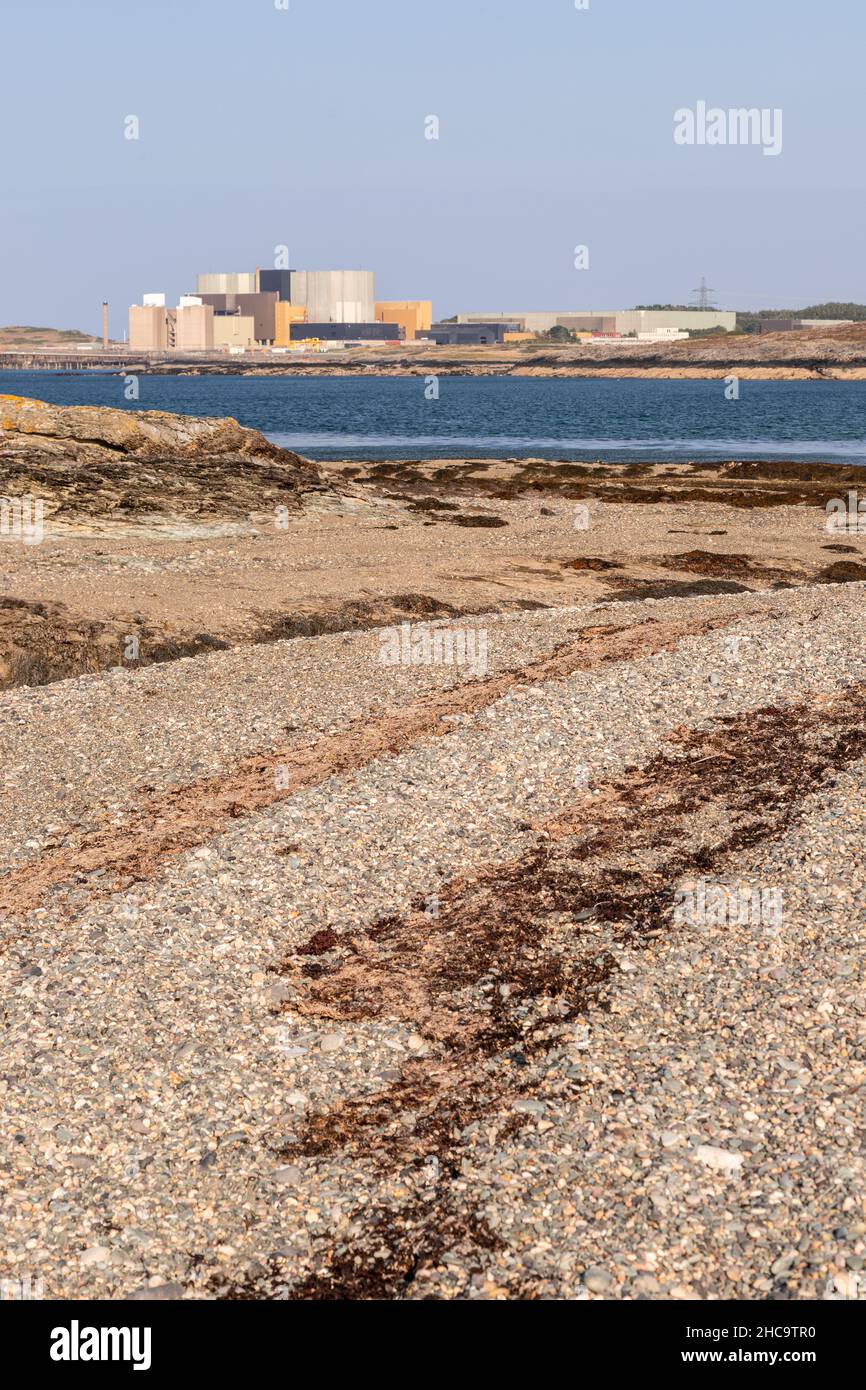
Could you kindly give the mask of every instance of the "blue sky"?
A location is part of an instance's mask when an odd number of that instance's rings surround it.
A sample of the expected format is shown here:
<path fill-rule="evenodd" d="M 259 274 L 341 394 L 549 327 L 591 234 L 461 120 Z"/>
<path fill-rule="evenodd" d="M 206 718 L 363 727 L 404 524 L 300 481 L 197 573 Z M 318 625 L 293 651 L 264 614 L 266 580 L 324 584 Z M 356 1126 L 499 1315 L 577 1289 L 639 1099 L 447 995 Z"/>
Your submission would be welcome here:
<path fill-rule="evenodd" d="M 165 289 L 173 303 L 200 271 L 271 265 L 276 244 L 289 244 L 292 264 L 303 268 L 364 267 L 376 270 L 380 298 L 432 298 L 438 317 L 461 310 L 611 308 L 646 302 L 683 302 L 704 273 L 726 307 L 770 307 L 866 297 L 863 72 L 866 10 L 858 0 L 592 0 L 584 12 L 570 0 L 293 0 L 285 11 L 269 0 L 66 0 L 5 0 L 2 24 L 3 77 L 0 89 L 4 168 L 0 209 L 0 321 L 99 329 L 103 297 L 112 301 L 112 334 L 122 334 L 127 307 L 145 291 Z M 673 112 L 703 100 L 720 107 L 782 108 L 785 145 L 778 159 L 751 147 L 680 147 L 673 140 Z M 577 244 L 590 247 L 590 270 L 573 268 Z M 439 141 L 425 140 L 425 116 L 440 120 Z M 128 114 L 140 120 L 140 139 L 123 139 Z"/>

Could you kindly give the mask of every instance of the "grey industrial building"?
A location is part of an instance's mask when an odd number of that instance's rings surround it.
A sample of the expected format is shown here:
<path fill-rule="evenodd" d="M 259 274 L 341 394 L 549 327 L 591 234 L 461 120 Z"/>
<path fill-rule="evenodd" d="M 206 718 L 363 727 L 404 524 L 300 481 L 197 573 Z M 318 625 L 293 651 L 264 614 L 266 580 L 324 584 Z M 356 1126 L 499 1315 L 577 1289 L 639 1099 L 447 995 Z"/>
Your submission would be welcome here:
<path fill-rule="evenodd" d="M 256 289 L 260 292 L 276 292 L 281 302 L 291 302 L 292 298 L 291 288 L 292 270 L 268 270 L 256 269 Z"/>
<path fill-rule="evenodd" d="M 557 326 L 564 327 L 574 332 L 598 332 L 624 335 L 672 329 L 693 332 L 714 328 L 732 331 L 736 330 L 736 312 L 694 309 L 670 310 L 569 311 L 457 314 L 458 324 L 481 324 L 504 321 L 514 324 L 523 332 L 544 333 Z"/>
<path fill-rule="evenodd" d="M 293 271 L 291 273 L 291 303 L 306 306 L 308 322 L 321 323 L 367 324 L 375 322 L 374 273 L 369 271 Z"/>
<path fill-rule="evenodd" d="M 801 319 L 789 317 L 759 319 L 756 325 L 756 331 L 760 334 L 785 332 L 820 329 L 825 330 L 850 325 L 853 321 L 849 319 Z"/>
<path fill-rule="evenodd" d="M 519 326 L 512 321 L 505 322 L 499 321 L 476 322 L 470 323 L 453 322 L 432 324 L 432 329 L 421 331 L 417 334 L 417 339 L 430 341 L 440 345 L 483 345 L 504 343 L 506 333 L 517 331 Z"/>
<path fill-rule="evenodd" d="M 308 321 L 318 323 L 372 323 L 376 320 L 374 272 L 361 270 L 259 270 L 249 273 L 212 273 L 197 275 L 196 293 L 208 302 L 215 296 L 243 296 L 257 293 L 271 293 L 280 301 L 304 307 Z M 267 340 L 274 340 L 272 332 Z"/>
<path fill-rule="evenodd" d="M 212 306 L 216 314 L 238 314 L 243 317 L 251 316 L 254 321 L 254 340 L 259 343 L 273 343 L 276 337 L 276 307 L 278 296 L 277 292 L 263 293 L 255 293 L 221 294 L 203 293 L 198 296 L 203 302 Z"/>
<path fill-rule="evenodd" d="M 300 340 L 317 338 L 324 341 L 401 341 L 404 331 L 395 323 L 366 322 L 350 323 L 305 321 L 292 325 L 292 340 Z"/>

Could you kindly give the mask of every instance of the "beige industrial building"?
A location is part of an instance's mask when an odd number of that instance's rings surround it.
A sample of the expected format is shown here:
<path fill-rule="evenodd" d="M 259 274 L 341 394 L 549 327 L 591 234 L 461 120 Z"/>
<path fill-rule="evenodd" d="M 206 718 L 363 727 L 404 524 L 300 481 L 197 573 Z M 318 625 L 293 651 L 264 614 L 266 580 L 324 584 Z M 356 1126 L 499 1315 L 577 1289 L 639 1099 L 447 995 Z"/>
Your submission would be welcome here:
<path fill-rule="evenodd" d="M 617 331 L 621 334 L 659 333 L 669 329 L 692 333 L 714 328 L 730 331 L 736 330 L 736 313 L 716 310 L 633 310 L 616 313 Z"/>
<path fill-rule="evenodd" d="M 577 335 L 582 334 L 615 334 L 617 330 L 617 319 L 615 314 L 605 314 L 568 314 L 558 317 L 556 324 Z"/>
<path fill-rule="evenodd" d="M 280 301 L 276 304 L 275 317 L 275 334 L 274 345 L 280 347 L 288 347 L 292 340 L 291 331 L 292 325 L 305 322 L 307 317 L 306 306 L 292 304 L 286 301 Z"/>
<path fill-rule="evenodd" d="M 404 331 L 405 341 L 413 341 L 419 333 L 432 328 L 432 301 L 376 301 L 375 306 L 375 321 L 396 324 Z"/>
<path fill-rule="evenodd" d="M 214 348 L 214 310 L 212 305 L 203 303 L 201 299 L 194 296 L 182 296 L 175 313 L 175 346 L 178 351 L 199 351 Z"/>
<path fill-rule="evenodd" d="M 131 306 L 129 310 L 129 347 L 134 350 L 149 351 L 166 350 L 169 346 L 169 334 L 168 315 L 164 305 L 143 304 Z"/>
<path fill-rule="evenodd" d="M 257 277 L 255 272 L 241 272 L 239 273 L 212 273 L 198 274 L 196 282 L 196 295 L 222 295 L 251 294 L 257 292 Z"/>
<path fill-rule="evenodd" d="M 246 349 L 255 346 L 255 320 L 253 316 L 233 313 L 215 313 L 213 319 L 213 346 L 218 349 L 230 347 Z"/>
<path fill-rule="evenodd" d="M 188 350 L 194 351 L 205 350 L 214 347 L 213 308 L 196 296 L 183 296 L 176 310 L 165 307 L 165 294 L 146 294 L 142 305 L 129 306 L 129 347 L 143 351 Z"/>
<path fill-rule="evenodd" d="M 254 319 L 253 341 L 263 345 L 272 344 L 275 340 L 275 311 L 279 296 L 274 292 L 257 292 L 252 294 L 216 293 L 206 293 L 197 295 L 203 302 L 212 306 L 217 316 L 223 313 L 250 316 Z"/>

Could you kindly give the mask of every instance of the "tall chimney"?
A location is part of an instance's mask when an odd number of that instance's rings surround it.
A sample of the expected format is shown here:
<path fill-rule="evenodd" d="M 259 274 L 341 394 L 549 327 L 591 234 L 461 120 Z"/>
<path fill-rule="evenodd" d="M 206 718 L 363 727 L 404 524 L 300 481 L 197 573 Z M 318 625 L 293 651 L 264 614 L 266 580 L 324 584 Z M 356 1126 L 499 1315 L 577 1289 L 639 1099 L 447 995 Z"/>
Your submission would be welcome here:
<path fill-rule="evenodd" d="M 108 350 L 109 344 L 109 310 L 108 301 L 103 301 L 103 346 L 104 350 Z"/>

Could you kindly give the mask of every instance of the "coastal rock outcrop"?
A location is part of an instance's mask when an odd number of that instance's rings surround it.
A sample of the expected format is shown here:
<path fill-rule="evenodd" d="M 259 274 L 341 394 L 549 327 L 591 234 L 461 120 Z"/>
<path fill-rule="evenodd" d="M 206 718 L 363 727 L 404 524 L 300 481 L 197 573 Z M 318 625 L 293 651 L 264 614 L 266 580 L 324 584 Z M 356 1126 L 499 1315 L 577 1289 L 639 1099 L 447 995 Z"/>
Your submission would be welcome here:
<path fill-rule="evenodd" d="M 235 419 L 191 417 L 158 411 L 137 411 L 87 406 L 65 407 L 17 396 L 0 395 L 0 494 L 8 498 L 28 495 L 42 499 L 46 514 L 66 521 L 78 518 L 125 519 L 156 514 L 203 519 L 252 517 L 285 505 L 292 510 L 302 505 L 304 492 L 326 489 L 314 464 L 269 442 L 259 431 L 244 428 Z"/>

